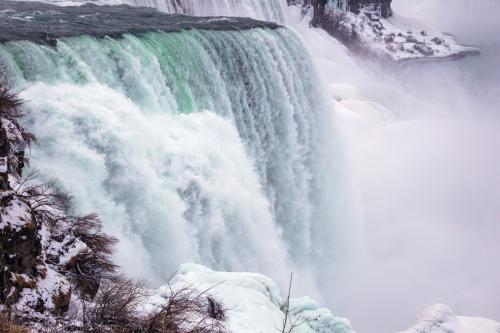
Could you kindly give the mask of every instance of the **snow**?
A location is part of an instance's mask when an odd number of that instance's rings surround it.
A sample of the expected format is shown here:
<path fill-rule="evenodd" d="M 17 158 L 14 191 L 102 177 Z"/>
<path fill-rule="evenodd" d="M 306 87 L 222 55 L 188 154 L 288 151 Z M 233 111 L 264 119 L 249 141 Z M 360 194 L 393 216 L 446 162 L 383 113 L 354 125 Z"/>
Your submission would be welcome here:
<path fill-rule="evenodd" d="M 7 157 L 0 157 L 0 173 L 4 173 L 8 172 L 8 164 Z"/>
<path fill-rule="evenodd" d="M 286 301 L 286 295 L 283 295 L 275 282 L 262 274 L 243 272 L 218 272 L 197 264 L 185 264 L 180 266 L 170 282 L 173 289 L 180 288 L 187 285 L 203 291 L 210 289 L 207 294 L 219 301 L 226 310 L 226 328 L 233 333 L 255 333 L 280 332 L 284 318 L 283 305 Z M 500 333 L 500 323 L 488 319 L 460 316 L 456 316 L 450 308 L 442 304 L 437 304 L 426 309 L 412 325 L 406 330 L 397 333 Z M 296 321 L 300 324 L 292 332 L 297 333 L 354 333 L 349 321 L 344 318 L 335 317 L 328 309 L 319 307 L 315 301 L 308 297 L 290 298 L 290 313 L 292 322 Z M 161 286 L 154 294 L 145 307 L 145 311 L 151 310 L 153 306 L 162 302 L 162 295 L 168 294 L 171 289 L 167 286 Z"/>
<path fill-rule="evenodd" d="M 42 243 L 44 251 L 46 257 L 58 258 L 58 265 L 63 267 L 79 254 L 89 250 L 88 246 L 82 241 L 71 234 L 69 222 L 54 226 L 53 225 L 51 231 L 46 224 L 42 224 L 42 227 L 40 233 L 42 237 Z"/>
<path fill-rule="evenodd" d="M 475 48 L 458 44 L 454 37 L 449 34 L 436 32 L 431 34 L 424 30 L 416 32 L 400 28 L 397 24 L 402 19 L 396 20 L 388 20 L 380 17 L 378 13 L 367 7 L 361 11 L 358 15 L 350 12 L 344 13 L 344 17 L 341 20 L 341 24 L 347 31 L 351 31 L 351 27 L 354 27 L 355 34 L 361 46 L 371 53 L 399 62 L 423 60 L 459 59 L 467 55 L 474 55 L 479 54 L 479 50 Z"/>
<path fill-rule="evenodd" d="M 315 301 L 308 297 L 303 297 L 290 300 L 290 311 L 295 317 L 300 318 L 299 322 L 303 320 L 308 327 L 304 332 L 333 333 L 348 333 L 353 332 L 349 321 L 344 318 L 334 317 L 328 309 L 319 307 Z"/>
<path fill-rule="evenodd" d="M 500 323 L 488 319 L 459 316 L 455 315 L 452 310 L 445 305 L 441 304 L 437 304 L 427 308 L 424 312 L 408 330 L 399 332 L 400 333 L 500 333 Z"/>
<path fill-rule="evenodd" d="M 31 217 L 30 210 L 27 204 L 21 200 L 17 196 L 13 196 L 9 203 L 7 205 L 0 208 L 0 230 L 7 228 L 18 231 L 22 229 L 26 224 L 32 222 Z M 2 195 L 10 195 L 10 192 L 3 192 Z"/>
<path fill-rule="evenodd" d="M 60 294 L 66 294 L 70 292 L 71 288 L 66 278 L 48 266 L 45 277 L 38 277 L 36 283 L 36 288 L 25 288 L 21 293 L 19 301 L 17 303 L 17 310 L 30 313 L 36 308 L 40 301 L 43 301 L 45 308 L 50 310 L 55 308 L 54 297 Z"/>
<path fill-rule="evenodd" d="M 173 287 L 189 284 L 202 291 L 211 288 L 210 292 L 227 310 L 227 328 L 234 333 L 246 333 L 279 332 L 282 326 L 285 314 L 281 309 L 285 302 L 285 298 L 274 281 L 263 275 L 255 273 L 239 272 L 217 272 L 203 266 L 194 264 L 185 264 L 180 266 L 172 280 Z M 290 312 L 292 319 L 302 323 L 293 332 L 300 333 L 353 333 L 348 319 L 334 317 L 327 309 L 321 308 L 310 298 L 305 297 L 290 300 Z M 165 286 L 157 290 L 154 297 L 150 301 L 150 306 L 161 302 L 161 295 L 169 292 L 169 288 Z"/>

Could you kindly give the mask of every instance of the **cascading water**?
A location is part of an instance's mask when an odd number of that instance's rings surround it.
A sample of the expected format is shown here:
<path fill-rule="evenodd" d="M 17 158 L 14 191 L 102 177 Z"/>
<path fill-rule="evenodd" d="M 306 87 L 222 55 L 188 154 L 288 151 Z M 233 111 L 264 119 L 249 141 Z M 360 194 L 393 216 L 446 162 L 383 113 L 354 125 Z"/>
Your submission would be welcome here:
<path fill-rule="evenodd" d="M 33 155 L 34 165 L 45 178 L 56 178 L 77 197 L 79 211 L 98 211 L 110 232 L 122 235 L 120 260 L 128 270 L 140 275 L 160 276 L 185 261 L 198 261 L 216 268 L 231 270 L 255 270 L 275 275 L 288 272 L 290 261 L 300 265 L 306 262 L 320 230 L 311 223 L 327 216 L 314 205 L 326 184 L 321 177 L 328 161 L 324 136 L 332 122 L 306 51 L 294 34 L 284 29 L 255 29 L 246 31 L 189 31 L 178 33 L 148 33 L 140 36 L 126 35 L 120 39 L 97 39 L 86 36 L 62 39 L 53 47 L 27 42 L 9 42 L 0 46 L 1 69 L 20 87 L 33 110 L 29 125 L 41 140 Z"/>

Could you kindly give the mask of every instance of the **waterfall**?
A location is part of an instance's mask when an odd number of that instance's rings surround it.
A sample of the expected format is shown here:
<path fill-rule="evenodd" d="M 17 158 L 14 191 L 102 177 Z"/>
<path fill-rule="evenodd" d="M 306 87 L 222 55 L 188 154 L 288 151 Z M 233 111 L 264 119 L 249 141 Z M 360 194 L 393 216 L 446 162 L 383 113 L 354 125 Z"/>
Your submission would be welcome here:
<path fill-rule="evenodd" d="M 259 271 L 275 275 L 277 271 L 286 272 L 290 263 L 303 264 L 308 262 L 315 240 L 323 237 L 315 223 L 325 216 L 315 203 L 326 185 L 322 173 L 328 161 L 324 136 L 328 134 L 331 120 L 308 54 L 295 34 L 283 28 L 240 31 L 188 31 L 177 33 L 149 33 L 138 36 L 126 35 L 120 39 L 98 39 L 88 36 L 60 39 L 55 46 L 38 45 L 31 42 L 8 42 L 0 46 L 0 71 L 13 78 L 32 110 L 28 126 L 39 136 L 39 145 L 33 152 L 33 165 L 45 179 L 55 178 L 76 196 L 78 212 L 98 211 L 109 231 L 121 237 L 119 261 L 128 269 L 141 276 L 160 276 L 185 261 L 196 261 L 218 269 Z"/>

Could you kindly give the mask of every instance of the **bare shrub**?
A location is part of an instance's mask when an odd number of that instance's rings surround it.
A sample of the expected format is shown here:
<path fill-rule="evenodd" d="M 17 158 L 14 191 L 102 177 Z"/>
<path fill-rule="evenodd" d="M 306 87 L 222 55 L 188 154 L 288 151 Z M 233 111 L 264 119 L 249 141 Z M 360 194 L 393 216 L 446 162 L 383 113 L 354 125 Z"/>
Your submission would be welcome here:
<path fill-rule="evenodd" d="M 76 283 L 82 296 L 87 295 L 92 299 L 95 295 L 99 288 L 101 281 L 106 281 L 109 285 L 110 281 L 116 284 L 124 278 L 115 276 L 117 265 L 113 262 L 112 257 L 114 250 L 114 246 L 119 241 L 115 238 L 106 234 L 102 230 L 102 223 L 97 214 L 90 214 L 82 217 L 77 217 L 72 219 L 71 230 L 74 236 L 86 244 L 88 248 L 74 256 L 70 262 L 65 267 L 73 274 L 76 279 Z"/>
<path fill-rule="evenodd" d="M 80 258 L 78 265 L 82 274 L 90 274 L 99 279 L 108 277 L 115 272 L 117 267 L 112 260 L 112 255 L 114 251 L 114 247 L 118 240 L 114 237 L 105 234 L 102 230 L 102 223 L 98 215 L 94 213 L 81 217 L 76 218 L 71 225 L 71 229 L 75 237 L 76 237 L 85 243 L 91 251 L 88 258 L 84 257 Z"/>
<path fill-rule="evenodd" d="M 282 333 L 292 333 L 296 331 L 296 328 L 305 323 L 303 319 L 302 321 L 300 316 L 294 319 L 292 319 L 290 312 L 290 303 L 291 289 L 293 278 L 293 272 L 290 276 L 289 285 L 286 302 L 283 304 L 281 308 L 285 315 L 283 322 L 282 327 L 280 331 Z"/>
<path fill-rule="evenodd" d="M 39 172 L 35 170 L 23 177 L 13 190 L 19 196 L 25 199 L 29 204 L 32 210 L 40 214 L 53 213 L 55 209 L 64 212 L 68 212 L 72 209 L 73 197 L 62 189 L 57 183 L 56 181 L 52 181 L 42 184 L 30 184 L 39 176 Z"/>
<path fill-rule="evenodd" d="M 188 283 L 179 288 L 173 288 L 168 281 L 170 292 L 163 296 L 164 302 L 157 310 L 153 311 L 146 320 L 146 332 L 157 333 L 228 333 L 222 321 L 225 319 L 225 310 L 222 306 L 213 296 L 208 294 L 210 290 L 220 284 L 218 284 L 201 292 Z"/>
<path fill-rule="evenodd" d="M 118 275 L 101 281 L 99 288 L 92 302 L 87 302 L 83 299 L 83 320 L 85 331 L 95 331 L 99 332 L 103 327 L 112 331 L 117 328 L 118 332 L 137 331 L 141 325 L 139 320 L 140 316 L 139 312 L 140 306 L 148 296 L 148 289 L 145 281 L 136 281 L 122 275 Z"/>
<path fill-rule="evenodd" d="M 5 81 L 0 78 L 0 117 L 8 118 L 9 119 L 18 118 L 24 116 L 23 109 L 23 102 L 19 96 L 19 92 L 15 92 L 10 89 Z"/>
<path fill-rule="evenodd" d="M 0 76 L 0 117 L 5 118 L 11 120 L 25 116 L 25 111 L 24 104 L 23 100 L 19 96 L 19 91 L 15 91 L 10 88 L 6 80 Z M 13 123 L 19 130 L 25 142 L 25 144 L 29 145 L 32 143 L 36 142 L 36 138 L 34 134 L 26 131 L 16 122 L 18 121 L 13 121 Z"/>

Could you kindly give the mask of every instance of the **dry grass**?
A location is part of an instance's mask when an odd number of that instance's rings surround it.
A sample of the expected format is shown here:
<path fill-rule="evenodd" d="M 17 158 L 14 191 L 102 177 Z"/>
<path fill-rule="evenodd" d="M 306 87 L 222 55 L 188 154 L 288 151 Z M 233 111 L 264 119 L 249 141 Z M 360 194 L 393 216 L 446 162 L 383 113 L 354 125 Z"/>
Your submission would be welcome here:
<path fill-rule="evenodd" d="M 29 333 L 28 329 L 8 319 L 8 317 L 4 314 L 0 314 L 0 333 Z"/>

